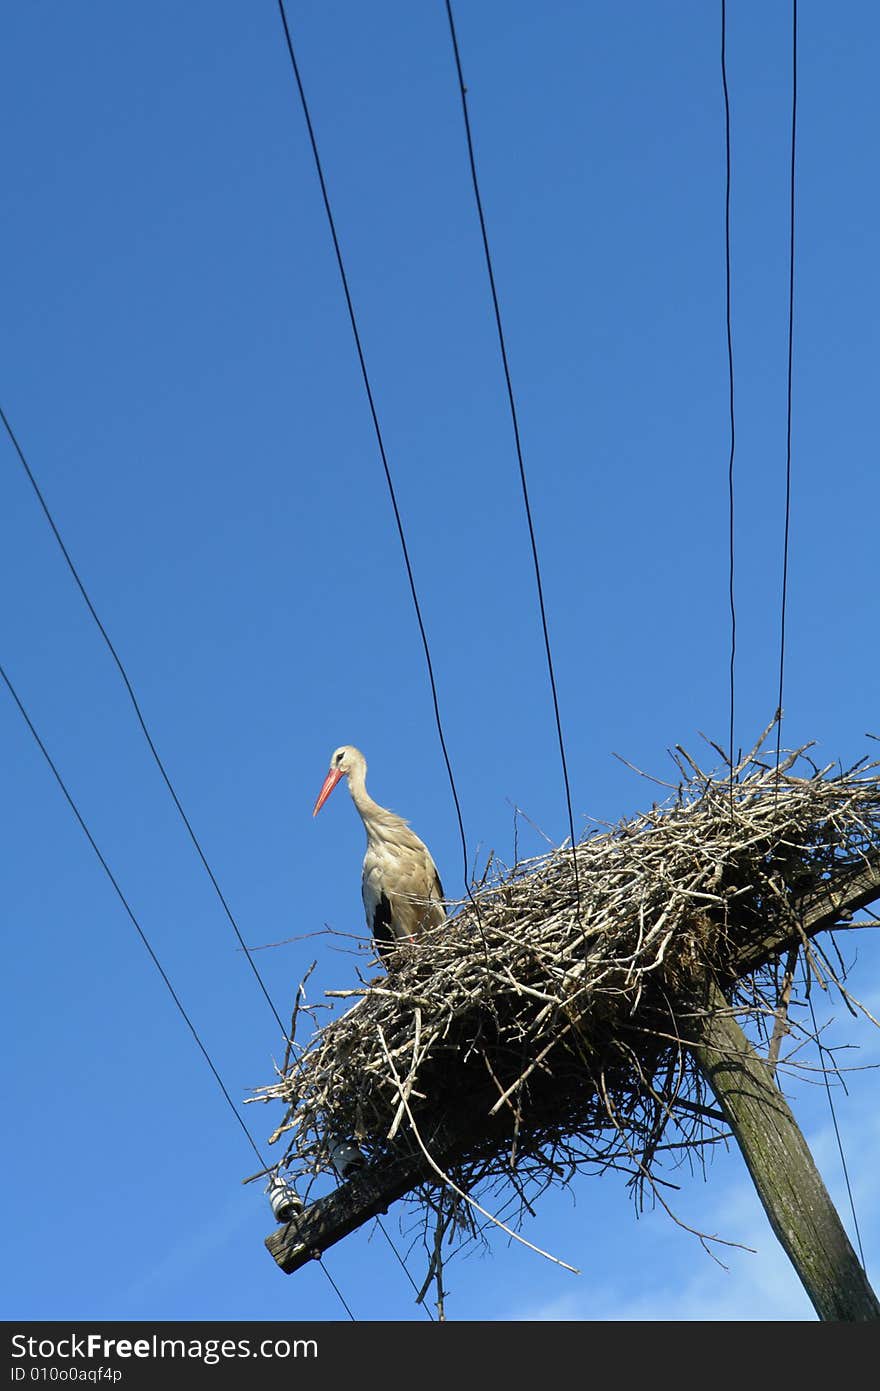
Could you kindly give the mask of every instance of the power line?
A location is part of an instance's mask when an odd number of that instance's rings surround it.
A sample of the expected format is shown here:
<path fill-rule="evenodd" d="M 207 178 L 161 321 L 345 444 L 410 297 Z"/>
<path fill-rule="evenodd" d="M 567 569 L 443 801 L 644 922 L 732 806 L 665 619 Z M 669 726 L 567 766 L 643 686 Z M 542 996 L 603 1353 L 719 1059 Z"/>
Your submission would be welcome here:
<path fill-rule="evenodd" d="M 821 1069 L 843 1172 L 862 1268 L 866 1270 L 865 1260 L 861 1237 L 842 1139 L 828 1077 L 828 1071 L 825 1065 L 824 1056 L 827 1051 L 821 1041 L 811 994 L 807 988 L 807 997 L 810 1009 L 814 1033 L 819 1053 Z M 809 968 L 805 962 L 805 976 L 808 980 Z"/>
<path fill-rule="evenodd" d="M 432 697 L 436 725 L 455 807 L 463 855 L 465 887 L 469 897 L 474 902 L 469 886 L 468 852 L 461 808 L 440 715 L 438 695 L 429 645 L 418 599 L 411 562 L 366 363 L 352 299 L 315 134 L 294 49 L 283 0 L 277 0 L 291 64 L 305 120 L 314 161 L 334 248 L 359 362 L 402 551 L 418 626 L 424 651 Z"/>
<path fill-rule="evenodd" d="M 786 434 L 786 472 L 780 629 L 780 645 L 777 711 L 776 778 L 775 792 L 778 797 L 781 739 L 786 633 L 786 619 L 789 555 L 792 467 L 793 365 L 795 260 L 798 41 L 798 0 L 792 0 L 791 64 L 792 84 L 790 137 L 789 202 L 789 287 Z M 805 963 L 806 992 L 823 1075 L 824 1083 L 862 1266 L 865 1270 L 865 1258 L 843 1143 L 824 1058 L 827 1051 L 821 1041 L 812 998 L 808 988 L 809 966 Z"/>
<path fill-rule="evenodd" d="M 346 1311 L 351 1321 L 357 1321 L 355 1316 L 343 1295 L 338 1285 L 324 1263 L 323 1257 L 318 1257 L 319 1264 L 329 1282 Z"/>
<path fill-rule="evenodd" d="M 0 675 L 11 695 L 77 820 L 81 827 L 149 955 L 210 1069 L 230 1109 L 262 1166 L 267 1167 L 259 1149 L 239 1113 L 221 1077 L 197 1031 L 173 987 L 170 980 L 103 855 L 95 841 L 46 747 L 40 737 L 12 683 L 4 668 L 0 664 Z"/>
<path fill-rule="evenodd" d="M 153 757 L 237 939 L 246 956 L 252 971 L 281 1031 L 282 1037 L 287 1040 L 287 1031 L 274 1004 L 213 871 L 178 796 L 148 728 L 129 676 L 96 610 L 64 542 L 46 501 L 6 415 L 0 406 L 0 417 L 30 483 L 84 601 L 110 653 L 122 679 L 142 731 Z"/>
<path fill-rule="evenodd" d="M 218 1070 L 142 927 L 83 818 L 56 765 L 36 729 L 25 707 L 4 668 L 0 663 L 0 675 L 70 807 L 112 886 L 206 1062 L 228 1106 L 265 1172 L 272 1166 L 267 1165 L 250 1131 L 240 1115 Z M 355 1317 L 335 1282 L 321 1260 L 322 1268 L 351 1319 Z"/>
<path fill-rule="evenodd" d="M 264 997 L 285 1039 L 288 1033 L 249 950 L 174 788 L 147 726 L 128 674 L 88 594 L 5 412 L 0 406 L 0 417 L 85 603 L 118 669 L 151 752 L 224 910 L 244 951 Z M 252 1146 L 256 1150 L 254 1142 L 240 1117 L 195 1030 L 183 1009 L 120 889 L 99 851 L 7 676 L 0 667 L 0 672 L 59 783 L 72 808 L 134 924 L 143 937 L 144 943 L 185 1018 Z M 268 1167 L 257 1149 L 261 1165 Z M 386 1239 L 393 1245 L 386 1232 Z"/>
<path fill-rule="evenodd" d="M 239 927 L 179 798 L 147 725 L 128 673 L 106 629 L 99 616 L 60 533 L 57 525 L 6 414 L 0 405 L 0 418 L 53 533 L 66 563 L 88 609 L 110 653 L 122 679 L 141 729 L 154 759 L 205 870 L 208 875 L 227 918 L 231 925 L 259 986 L 284 1038 L 288 1038 L 288 1032 L 272 999 Z M 429 649 L 416 594 L 413 577 L 399 513 L 385 454 L 365 366 L 343 266 L 325 188 L 322 172 L 319 165 L 319 174 L 339 260 L 345 290 L 355 335 L 380 446 L 399 531 L 420 629 L 428 666 L 435 711 L 441 743 L 453 793 L 462 841 L 465 871 L 467 879 L 467 850 L 460 807 L 440 721 L 437 695 Z M 50 765 L 92 845 L 99 857 L 126 909 L 137 927 L 141 931 L 129 907 L 92 839 L 50 759 Z M 414 1288 L 418 1289 L 403 1260 L 380 1220 L 379 1226 Z M 4 672 L 5 680 L 33 734 L 47 758 L 48 756 Z M 300 90 L 316 160 L 318 159 L 311 123 L 300 83 Z M 298 83 L 299 77 L 291 45 L 284 12 L 281 6 L 285 29 Z M 188 1017 L 183 1013 L 201 1048 L 205 1051 Z M 206 1059 L 217 1077 L 219 1085 L 223 1085 L 206 1052 Z M 352 1318 L 351 1312 L 334 1283 L 341 1300 Z M 233 1111 L 240 1124 L 244 1125 L 233 1104 Z M 250 1143 L 256 1148 L 250 1134 L 245 1128 Z M 174 993 L 169 982 L 162 972 L 169 989 Z M 257 1151 L 261 1163 L 265 1167 L 265 1162 Z M 145 946 L 153 953 L 144 937 Z M 429 1310 L 425 1310 L 429 1318 L 433 1318 Z M 180 1003 L 175 995 L 176 1002 L 181 1009 Z M 161 967 L 156 960 L 157 968 L 161 971 Z"/>
<path fill-rule="evenodd" d="M 467 90 L 464 81 L 457 37 L 450 0 L 445 1 L 461 99 L 470 168 L 492 299 L 514 436 L 520 479 L 533 559 L 538 598 L 563 776 L 570 834 L 574 877 L 579 913 L 581 904 L 574 825 L 569 778 L 563 734 L 537 545 L 531 510 L 517 413 L 490 248 L 478 179 L 467 101 Z"/>
<path fill-rule="evenodd" d="M 401 547 L 427 668 L 436 725 L 454 804 L 462 848 L 464 884 L 467 893 L 476 910 L 478 923 L 482 934 L 479 910 L 470 889 L 467 845 L 462 812 L 441 719 L 438 694 L 429 644 L 416 589 L 414 575 L 367 366 L 347 275 L 311 116 L 298 65 L 283 0 L 277 0 L 289 56 L 301 104 L 341 281 L 361 372 Z M 414 1289 L 418 1288 L 397 1248 L 381 1221 L 377 1218 L 379 1227 Z M 430 1310 L 425 1306 L 429 1318 L 434 1321 Z"/>
<path fill-rule="evenodd" d="M 84 585 L 15 434 L 5 413 L 0 406 L 0 417 L 58 544 L 85 603 L 120 673 L 144 736 L 184 824 L 203 864 L 228 919 L 245 954 L 264 997 L 285 1039 L 289 1036 L 288 1031 L 283 1022 L 249 950 L 213 871 L 208 862 L 190 821 L 185 812 L 147 726 L 130 679 Z M 59 777 L 59 782 L 91 842 L 91 837 Z M 27 716 L 4 673 L 4 677 L 26 720 Z M 38 735 L 28 719 L 29 726 L 39 744 Z M 124 898 L 123 902 L 133 921 L 134 917 Z M 109 875 L 117 892 L 122 896 L 117 884 Z M 92 840 L 93 847 L 101 859 L 100 853 Z M 395 1248 L 395 1253 L 403 1265 L 402 1259 Z M 386 1238 L 393 1247 L 391 1239 L 385 1232 Z M 235 1110 L 239 1124 L 243 1123 Z M 57 771 L 49 760 L 57 778 Z M 260 1162 L 265 1166 L 265 1162 L 260 1156 Z M 407 1275 L 415 1286 L 407 1269 Z M 170 983 L 166 980 L 166 984 L 171 989 Z M 218 1084 L 223 1085 L 218 1076 Z M 156 961 L 157 969 L 162 970 Z M 150 949 L 145 938 L 145 945 Z"/>
<path fill-rule="evenodd" d="M 734 370 L 732 335 L 731 288 L 731 247 L 730 224 L 731 194 L 731 139 L 730 106 L 726 62 L 726 0 L 721 0 L 721 67 L 725 120 L 725 259 L 726 329 L 728 364 L 730 440 L 728 471 L 729 555 L 729 603 L 731 626 L 729 669 L 729 751 L 731 816 L 733 812 L 734 787 L 733 783 L 734 755 L 736 618 L 734 578 L 735 504 L 734 478 L 735 442 Z"/>
<path fill-rule="evenodd" d="M 404 1260 L 386 1229 L 380 1218 L 377 1216 L 376 1221 L 379 1228 L 410 1283 L 417 1295 L 420 1293 L 418 1286 L 412 1276 Z M 436 1321 L 433 1314 L 427 1304 L 423 1304 L 423 1308 L 431 1321 Z"/>
<path fill-rule="evenodd" d="M 793 0 L 792 11 L 792 92 L 790 158 L 790 188 L 789 299 L 787 385 L 786 481 L 781 606 L 779 675 L 777 709 L 777 738 L 776 749 L 777 793 L 781 750 L 781 740 L 786 628 L 792 465 L 792 382 L 794 314 L 796 154 L 797 104 L 797 0 Z"/>

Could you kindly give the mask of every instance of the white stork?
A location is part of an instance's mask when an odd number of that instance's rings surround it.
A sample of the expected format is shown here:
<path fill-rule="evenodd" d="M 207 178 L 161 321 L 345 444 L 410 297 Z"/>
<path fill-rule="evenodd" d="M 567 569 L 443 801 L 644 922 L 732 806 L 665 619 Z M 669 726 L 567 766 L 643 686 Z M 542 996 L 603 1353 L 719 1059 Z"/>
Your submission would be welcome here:
<path fill-rule="evenodd" d="M 350 794 L 363 821 L 367 836 L 367 847 L 363 864 L 362 893 L 368 926 L 382 961 L 389 966 L 396 941 L 414 939 L 423 932 L 444 922 L 446 918 L 442 887 L 437 869 L 426 846 L 410 829 L 405 820 L 377 804 L 366 791 L 365 780 L 367 765 L 363 753 L 351 746 L 342 746 L 332 754 L 329 770 L 317 798 L 313 812 L 315 817 L 343 775 L 347 777 Z"/>

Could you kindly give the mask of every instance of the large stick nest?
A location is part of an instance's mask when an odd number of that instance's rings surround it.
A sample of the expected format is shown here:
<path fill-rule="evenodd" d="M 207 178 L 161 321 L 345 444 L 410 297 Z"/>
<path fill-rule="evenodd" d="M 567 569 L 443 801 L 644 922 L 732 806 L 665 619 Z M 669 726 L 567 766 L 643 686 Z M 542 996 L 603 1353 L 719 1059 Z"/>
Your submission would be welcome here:
<path fill-rule="evenodd" d="M 442 927 L 401 953 L 393 969 L 336 996 L 356 998 L 345 1014 L 318 1028 L 307 1046 L 293 1045 L 275 1081 L 252 1099 L 283 1101 L 287 1112 L 270 1140 L 284 1148 L 279 1163 L 305 1196 L 316 1176 L 333 1172 L 333 1145 L 354 1139 L 369 1161 L 416 1150 L 433 1154 L 436 1166 L 415 1196 L 424 1213 L 443 1211 L 446 1175 L 462 1193 L 485 1180 L 501 1197 L 500 1212 L 531 1210 L 530 1198 L 583 1167 L 625 1169 L 639 1194 L 647 1180 L 659 1194 L 655 1170 L 667 1159 L 698 1151 L 727 1133 L 684 1044 L 707 971 L 724 983 L 732 1008 L 748 1013 L 769 1036 L 778 1007 L 781 968 L 775 959 L 742 974 L 743 950 L 777 932 L 780 945 L 799 941 L 791 904 L 880 849 L 880 764 L 863 762 L 847 772 L 815 767 L 804 748 L 781 761 L 761 758 L 762 740 L 737 768 L 716 778 L 679 749 L 675 757 L 681 781 L 665 784 L 667 801 L 632 819 L 509 870 L 493 862 L 491 875 Z M 842 959 L 833 964 L 816 941 L 801 943 L 805 982 L 834 983 L 846 995 Z M 453 1161 L 442 1155 L 438 1136 L 453 1129 L 462 1143 Z"/>

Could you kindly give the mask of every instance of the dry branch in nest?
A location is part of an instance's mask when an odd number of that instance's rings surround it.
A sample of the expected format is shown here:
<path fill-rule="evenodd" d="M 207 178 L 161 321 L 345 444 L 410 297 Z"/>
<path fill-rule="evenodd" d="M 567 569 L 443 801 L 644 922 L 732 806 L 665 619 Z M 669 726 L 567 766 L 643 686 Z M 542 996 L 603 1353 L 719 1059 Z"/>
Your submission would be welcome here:
<path fill-rule="evenodd" d="M 663 1204 L 669 1160 L 697 1159 L 727 1133 L 687 1047 L 707 973 L 721 982 L 731 1006 L 770 1038 L 783 984 L 776 956 L 742 970 L 757 945 L 772 935 L 786 957 L 793 943 L 801 946 L 805 983 L 834 984 L 852 1009 L 842 961 L 832 962 L 817 941 L 803 938 L 793 904 L 880 850 L 880 762 L 842 772 L 816 768 L 804 748 L 787 755 L 778 770 L 761 759 L 762 740 L 732 773 L 714 777 L 679 748 L 674 758 L 681 777 L 666 802 L 577 844 L 577 881 L 570 846 L 504 870 L 496 861 L 492 875 L 446 923 L 403 953 L 394 970 L 355 990 L 331 992 L 356 1001 L 343 1015 L 326 1024 L 252 1100 L 281 1100 L 287 1112 L 270 1140 L 284 1148 L 279 1163 L 304 1197 L 319 1174 L 333 1174 L 332 1146 L 354 1138 L 370 1162 L 419 1150 L 429 1158 L 428 1178 L 408 1197 L 430 1225 L 439 1212 L 449 1226 L 451 1195 L 471 1225 L 450 1224 L 464 1242 L 490 1217 L 473 1195 L 491 1193 L 493 1212 L 516 1227 L 543 1191 L 581 1171 L 624 1170 L 641 1202 L 647 1185 Z"/>

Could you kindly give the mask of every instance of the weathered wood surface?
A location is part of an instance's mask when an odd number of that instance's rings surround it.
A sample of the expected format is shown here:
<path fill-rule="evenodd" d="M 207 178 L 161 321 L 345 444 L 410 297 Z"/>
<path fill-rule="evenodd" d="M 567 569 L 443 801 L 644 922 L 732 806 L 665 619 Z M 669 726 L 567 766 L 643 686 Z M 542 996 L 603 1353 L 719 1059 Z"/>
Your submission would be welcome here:
<path fill-rule="evenodd" d="M 796 923 L 807 938 L 834 927 L 844 919 L 880 897 L 880 854 L 861 867 L 838 878 L 823 891 L 810 895 L 793 910 L 792 930 L 789 934 L 776 931 L 760 941 L 745 946 L 736 958 L 736 975 L 743 975 L 763 964 L 786 947 L 802 939 Z"/>
<path fill-rule="evenodd" d="M 290 1274 L 374 1217 L 385 1212 L 389 1206 L 424 1179 L 437 1176 L 422 1153 L 413 1153 L 362 1169 L 330 1194 L 312 1204 L 297 1217 L 270 1234 L 265 1240 L 265 1245 L 283 1271 Z M 430 1149 L 436 1162 L 442 1165 L 447 1157 L 461 1142 L 458 1136 L 453 1140 L 444 1128 L 435 1133 Z"/>
<path fill-rule="evenodd" d="M 860 1321 L 880 1319 L 880 1306 L 855 1253 L 788 1104 L 774 1082 L 773 1068 L 752 1048 L 717 984 L 708 984 L 705 1003 L 706 1011 L 692 1049 L 702 1072 L 713 1091 L 741 1151 L 772 1228 L 791 1261 L 821 1320 Z"/>
<path fill-rule="evenodd" d="M 290 1274 L 380 1213 L 424 1179 L 436 1175 L 421 1154 L 411 1154 L 369 1167 L 305 1210 L 298 1218 L 272 1232 L 264 1242 L 281 1269 Z M 735 961 L 735 976 L 752 971 L 789 945 L 833 927 L 880 896 L 880 855 L 863 867 L 843 875 L 821 893 L 812 895 L 793 910 L 791 931 L 779 930 L 743 950 Z M 443 1143 L 436 1137 L 430 1152 L 442 1167 L 453 1161 L 464 1136 L 444 1133 Z M 777 1107 L 781 1096 L 770 1078 L 772 1096 Z M 798 1130 L 798 1135 L 808 1158 L 809 1153 Z M 712 1049 L 712 1040 L 706 1040 L 706 1047 Z"/>

